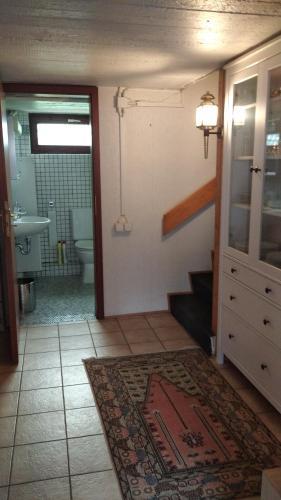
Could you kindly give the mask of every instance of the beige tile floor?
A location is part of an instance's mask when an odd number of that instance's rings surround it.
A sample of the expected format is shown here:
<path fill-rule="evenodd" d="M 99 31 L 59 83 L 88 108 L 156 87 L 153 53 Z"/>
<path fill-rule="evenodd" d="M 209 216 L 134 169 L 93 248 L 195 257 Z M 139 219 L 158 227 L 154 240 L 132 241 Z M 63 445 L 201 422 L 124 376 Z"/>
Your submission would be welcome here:
<path fill-rule="evenodd" d="M 110 356 L 145 353 L 197 346 L 168 312 L 116 319 L 47 326 L 22 327 L 20 335 L 20 362 L 16 370 L 4 363 L 0 365 L 0 500 L 71 500 L 121 500 L 119 486 L 114 472 L 99 418 L 83 364 L 81 359 L 93 356 Z M 281 439 L 281 417 L 254 389 L 232 365 L 228 364 L 219 370 L 277 436 Z"/>

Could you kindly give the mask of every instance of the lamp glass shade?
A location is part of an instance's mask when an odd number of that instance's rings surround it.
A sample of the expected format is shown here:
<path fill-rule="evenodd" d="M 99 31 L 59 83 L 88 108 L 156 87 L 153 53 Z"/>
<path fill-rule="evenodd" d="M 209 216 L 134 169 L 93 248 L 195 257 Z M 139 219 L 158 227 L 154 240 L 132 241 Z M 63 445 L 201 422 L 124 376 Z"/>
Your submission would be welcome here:
<path fill-rule="evenodd" d="M 246 116 L 246 111 L 244 106 L 240 106 L 236 105 L 238 106 L 234 106 L 233 111 L 233 120 L 234 126 L 242 126 L 245 124 Z"/>
<path fill-rule="evenodd" d="M 207 102 L 200 104 L 196 109 L 196 127 L 200 128 L 204 128 L 211 129 L 216 127 L 217 125 L 218 113 L 218 106 L 215 104 L 211 102 Z"/>

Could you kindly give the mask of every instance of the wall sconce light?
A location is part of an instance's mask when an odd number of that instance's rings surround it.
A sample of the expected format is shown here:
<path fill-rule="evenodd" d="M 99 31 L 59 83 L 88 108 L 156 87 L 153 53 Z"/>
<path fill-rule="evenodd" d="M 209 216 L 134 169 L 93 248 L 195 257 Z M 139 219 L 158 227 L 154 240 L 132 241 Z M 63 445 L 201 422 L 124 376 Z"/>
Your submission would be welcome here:
<path fill-rule="evenodd" d="M 209 135 L 213 134 L 217 135 L 218 139 L 222 137 L 222 126 L 217 126 L 218 114 L 218 105 L 214 101 L 215 97 L 208 90 L 201 98 L 201 103 L 197 106 L 196 111 L 196 127 L 203 130 L 204 136 L 204 158 L 207 159 L 208 157 L 208 151 Z M 217 127 L 216 132 L 214 129 Z"/>

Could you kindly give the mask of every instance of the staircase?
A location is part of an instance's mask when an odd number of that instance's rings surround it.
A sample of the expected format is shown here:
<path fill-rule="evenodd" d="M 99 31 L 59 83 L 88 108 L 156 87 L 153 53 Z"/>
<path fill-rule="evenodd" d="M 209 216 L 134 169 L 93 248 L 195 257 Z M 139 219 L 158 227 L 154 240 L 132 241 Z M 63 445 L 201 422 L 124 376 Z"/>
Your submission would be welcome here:
<path fill-rule="evenodd" d="M 212 331 L 211 325 L 212 321 L 212 297 L 213 275 L 212 271 L 200 272 L 190 273 L 192 292 L 189 293 L 169 294 L 170 310 L 173 315 L 178 321 L 201 346 L 205 350 L 207 354 L 212 355 L 212 349 L 211 343 Z"/>

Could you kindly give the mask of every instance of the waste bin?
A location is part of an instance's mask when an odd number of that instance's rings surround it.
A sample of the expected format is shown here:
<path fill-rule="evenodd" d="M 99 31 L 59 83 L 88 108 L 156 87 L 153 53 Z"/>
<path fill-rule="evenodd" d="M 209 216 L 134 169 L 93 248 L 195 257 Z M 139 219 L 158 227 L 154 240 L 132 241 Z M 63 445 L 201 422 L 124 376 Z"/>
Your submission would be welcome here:
<path fill-rule="evenodd" d="M 36 303 L 35 283 L 34 279 L 30 278 L 22 278 L 18 279 L 18 284 L 19 300 L 20 310 L 24 313 L 31 312 L 35 309 Z"/>

